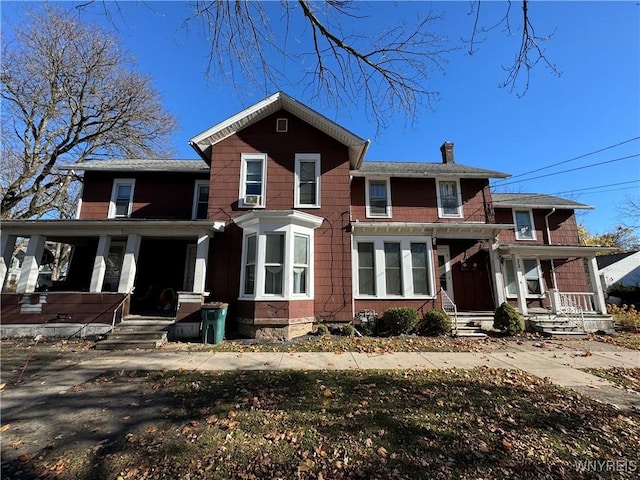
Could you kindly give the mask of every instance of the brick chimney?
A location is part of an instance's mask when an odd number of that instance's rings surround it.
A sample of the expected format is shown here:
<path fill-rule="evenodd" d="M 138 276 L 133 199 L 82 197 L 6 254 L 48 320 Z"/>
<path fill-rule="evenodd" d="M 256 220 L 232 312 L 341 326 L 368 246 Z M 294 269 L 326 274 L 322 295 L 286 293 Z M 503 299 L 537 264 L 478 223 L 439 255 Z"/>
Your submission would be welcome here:
<path fill-rule="evenodd" d="M 454 145 L 452 142 L 444 142 L 440 148 L 442 155 L 442 161 L 446 164 L 451 163 L 451 164 L 455 163 L 454 160 L 454 155 L 453 151 Z"/>

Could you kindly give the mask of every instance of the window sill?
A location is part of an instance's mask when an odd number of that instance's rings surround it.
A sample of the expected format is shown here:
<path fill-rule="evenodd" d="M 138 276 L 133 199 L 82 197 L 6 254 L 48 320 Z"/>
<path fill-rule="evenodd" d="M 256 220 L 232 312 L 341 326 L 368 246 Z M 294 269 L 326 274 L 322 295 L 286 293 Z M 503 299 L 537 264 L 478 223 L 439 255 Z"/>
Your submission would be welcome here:
<path fill-rule="evenodd" d="M 411 295 L 403 296 L 399 295 L 391 296 L 386 296 L 364 295 L 355 295 L 354 298 L 356 300 L 385 300 L 389 301 L 418 300 L 432 300 L 436 299 L 436 296 L 426 295 Z"/>
<path fill-rule="evenodd" d="M 294 208 L 297 209 L 319 209 L 322 207 L 319 205 L 294 205 Z"/>

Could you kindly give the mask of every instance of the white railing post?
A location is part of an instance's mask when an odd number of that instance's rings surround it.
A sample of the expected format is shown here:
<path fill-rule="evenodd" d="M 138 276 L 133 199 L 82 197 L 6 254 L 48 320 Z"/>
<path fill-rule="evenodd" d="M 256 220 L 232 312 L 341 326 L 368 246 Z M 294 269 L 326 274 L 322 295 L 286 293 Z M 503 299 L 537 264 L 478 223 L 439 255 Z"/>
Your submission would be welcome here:
<path fill-rule="evenodd" d="M 442 308 L 448 315 L 453 317 L 453 326 L 454 334 L 456 337 L 458 333 L 457 316 L 457 308 L 454 302 L 449 296 L 444 289 L 440 288 Z"/>

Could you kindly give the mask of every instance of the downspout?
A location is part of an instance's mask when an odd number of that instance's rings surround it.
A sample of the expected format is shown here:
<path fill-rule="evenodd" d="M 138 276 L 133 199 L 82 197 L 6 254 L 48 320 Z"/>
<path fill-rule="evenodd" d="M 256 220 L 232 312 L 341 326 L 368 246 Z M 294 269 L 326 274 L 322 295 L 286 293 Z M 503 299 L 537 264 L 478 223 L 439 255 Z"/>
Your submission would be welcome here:
<path fill-rule="evenodd" d="M 549 219 L 552 214 L 556 211 L 556 207 L 552 207 L 551 211 L 544 216 L 547 236 L 547 242 L 550 246 L 552 244 L 550 234 Z M 553 288 L 557 290 L 557 281 L 556 276 L 554 259 L 552 257 L 551 262 L 551 266 L 552 278 Z"/>

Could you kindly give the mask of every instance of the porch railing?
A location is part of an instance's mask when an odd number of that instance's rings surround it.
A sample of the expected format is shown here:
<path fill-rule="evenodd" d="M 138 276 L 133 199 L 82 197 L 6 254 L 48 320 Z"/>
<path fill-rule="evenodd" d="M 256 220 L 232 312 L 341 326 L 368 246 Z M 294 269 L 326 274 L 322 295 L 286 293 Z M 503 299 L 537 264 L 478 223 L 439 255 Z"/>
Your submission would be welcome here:
<path fill-rule="evenodd" d="M 592 313 L 596 313 L 594 293 L 590 292 L 561 292 L 557 290 L 551 290 L 551 294 L 552 306 L 554 313 L 560 314 L 565 313 L 570 313 L 579 307 L 582 312 Z"/>
<path fill-rule="evenodd" d="M 452 320 L 452 326 L 453 334 L 457 336 L 458 332 L 457 311 L 457 307 L 453 301 L 444 289 L 440 288 L 439 293 L 441 298 L 442 308 L 449 316 Z"/>
<path fill-rule="evenodd" d="M 593 304 L 593 293 L 581 292 L 560 292 L 556 290 L 552 290 L 552 305 L 554 313 L 570 318 L 574 319 L 585 332 L 584 312 L 596 312 L 595 308 Z"/>

